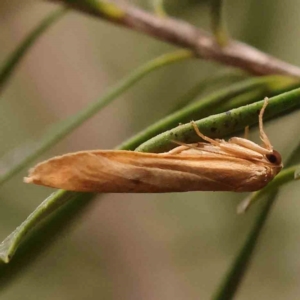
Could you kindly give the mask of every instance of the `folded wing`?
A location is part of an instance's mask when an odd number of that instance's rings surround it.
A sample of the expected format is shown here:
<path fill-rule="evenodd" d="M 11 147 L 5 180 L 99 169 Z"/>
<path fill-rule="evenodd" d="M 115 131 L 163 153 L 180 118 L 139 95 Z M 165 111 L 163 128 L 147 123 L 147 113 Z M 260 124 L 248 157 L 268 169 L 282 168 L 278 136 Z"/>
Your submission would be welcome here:
<path fill-rule="evenodd" d="M 260 189 L 267 184 L 270 170 L 263 165 L 239 158 L 233 157 L 227 157 L 222 154 L 208 153 L 202 155 L 196 151 L 192 154 L 170 154 L 166 153 L 160 154 L 143 153 L 128 151 L 104 151 L 98 150 L 73 153 L 53 158 L 37 165 L 23 181 L 67 190 L 88 192 L 135 193 L 151 193 L 197 191 L 251 191 Z"/>

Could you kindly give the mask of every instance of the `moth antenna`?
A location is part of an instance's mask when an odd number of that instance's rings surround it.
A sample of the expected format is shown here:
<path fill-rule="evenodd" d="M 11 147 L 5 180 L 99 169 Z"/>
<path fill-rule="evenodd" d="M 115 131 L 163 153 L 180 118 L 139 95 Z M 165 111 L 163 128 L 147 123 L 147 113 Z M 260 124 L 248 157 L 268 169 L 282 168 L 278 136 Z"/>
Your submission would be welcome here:
<path fill-rule="evenodd" d="M 264 144 L 265 148 L 269 150 L 273 150 L 273 148 L 271 144 L 269 139 L 264 131 L 263 126 L 263 116 L 266 108 L 268 104 L 268 97 L 265 97 L 264 99 L 264 103 L 262 108 L 259 114 L 259 124 L 260 138 Z"/>
<path fill-rule="evenodd" d="M 194 121 L 191 121 L 191 125 L 192 125 L 197 135 L 204 140 L 210 143 L 218 146 L 220 143 L 216 141 L 215 140 L 208 137 L 201 133 L 199 129 Z"/>

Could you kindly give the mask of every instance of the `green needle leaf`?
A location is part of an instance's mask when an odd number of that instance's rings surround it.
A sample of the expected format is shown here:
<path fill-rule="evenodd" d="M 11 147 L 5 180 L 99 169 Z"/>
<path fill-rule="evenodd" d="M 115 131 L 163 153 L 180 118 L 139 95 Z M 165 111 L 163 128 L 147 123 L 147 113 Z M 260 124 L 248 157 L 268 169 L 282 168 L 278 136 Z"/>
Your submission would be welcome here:
<path fill-rule="evenodd" d="M 12 53 L 6 60 L 3 65 L 0 69 L 0 92 L 2 91 L 6 83 L 7 83 L 18 64 L 28 51 L 34 43 L 48 28 L 62 17 L 67 11 L 66 7 L 62 9 L 59 9 L 52 13 L 47 16 L 21 43 Z"/>
<path fill-rule="evenodd" d="M 220 288 L 212 299 L 217 300 L 228 300 L 233 299 L 236 292 L 241 282 L 249 264 L 256 245 L 261 232 L 269 214 L 273 203 L 274 203 L 277 193 L 278 192 L 274 191 L 268 195 L 268 198 L 263 207 L 261 211 L 255 220 L 253 227 L 250 232 L 244 244 L 235 259 L 229 271 L 226 275 L 224 280 L 221 284 Z"/>
<path fill-rule="evenodd" d="M 45 135 L 46 138 L 41 140 L 34 149 L 17 164 L 0 176 L 0 186 L 7 181 L 20 171 L 39 156 L 82 124 L 87 120 L 93 116 L 140 80 L 152 72 L 164 66 L 187 59 L 192 57 L 194 55 L 189 51 L 183 50 L 179 50 L 174 52 L 163 55 L 150 61 L 138 68 L 114 86 L 107 91 L 104 95 L 84 109 L 77 114 L 63 121 L 52 129 L 52 131 Z"/>
<path fill-rule="evenodd" d="M 175 127 L 179 124 L 202 118 L 209 116 L 212 112 L 217 113 L 243 105 L 250 103 L 264 96 L 273 88 L 280 85 L 282 87 L 294 83 L 294 79 L 280 76 L 267 76 L 263 77 L 251 78 L 232 85 L 217 92 L 211 94 L 171 114 L 150 126 L 139 134 L 137 140 L 135 136 L 132 141 L 131 139 L 120 145 L 121 148 L 125 147 L 134 148 L 138 147 L 142 143 L 157 135 L 162 132 Z M 256 93 L 254 99 L 252 96 L 243 99 L 239 99 L 239 101 L 232 101 L 234 97 L 250 91 L 253 92 L 259 92 L 259 98 Z M 161 149 L 156 148 L 158 152 L 164 152 L 168 148 Z M 171 139 L 180 141 L 176 135 Z M 143 150 L 142 146 L 137 149 L 137 151 Z M 208 133 L 211 137 L 211 132 Z"/>
<path fill-rule="evenodd" d="M 265 202 L 255 222 L 244 244 L 235 258 L 218 291 L 213 299 L 217 300 L 230 299 L 232 300 L 239 286 L 248 267 L 260 234 L 266 221 L 272 206 L 276 198 L 279 187 L 295 180 L 295 172 L 299 169 L 300 165 L 295 165 L 281 171 L 266 187 L 256 192 L 250 194 L 237 208 L 238 213 L 244 213 L 249 205 L 266 196 Z M 294 159 L 299 160 L 300 142 L 293 152 L 286 163 L 288 166 Z"/>
<path fill-rule="evenodd" d="M 258 114 L 264 102 L 263 100 L 258 102 L 245 106 L 230 110 L 226 112 L 208 117 L 198 121 L 196 123 L 200 130 L 203 134 L 213 138 L 218 138 L 223 137 L 243 129 L 247 126 L 257 124 Z M 137 148 L 136 151 L 149 152 L 164 152 L 168 151 L 174 147 L 174 140 L 185 143 L 191 143 L 198 142 L 199 138 L 192 127 L 190 123 L 181 125 L 171 130 L 162 133 L 149 140 Z M 270 98 L 269 103 L 264 115 L 266 119 L 273 118 L 287 111 L 296 109 L 300 107 L 300 88 Z"/>

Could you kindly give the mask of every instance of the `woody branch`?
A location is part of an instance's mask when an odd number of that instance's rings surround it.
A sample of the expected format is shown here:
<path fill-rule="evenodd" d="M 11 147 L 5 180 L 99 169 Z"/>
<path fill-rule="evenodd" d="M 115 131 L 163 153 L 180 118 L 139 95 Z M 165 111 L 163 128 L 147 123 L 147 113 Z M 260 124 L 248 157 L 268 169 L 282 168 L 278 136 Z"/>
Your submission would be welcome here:
<path fill-rule="evenodd" d="M 111 22 L 146 34 L 166 42 L 189 49 L 194 52 L 195 56 L 203 59 L 212 60 L 230 66 L 237 67 L 256 75 L 280 74 L 296 77 L 300 77 L 300 68 L 280 60 L 257 49 L 239 41 L 231 40 L 226 47 L 220 47 L 212 36 L 203 30 L 196 27 L 184 21 L 169 17 L 160 17 L 128 4 L 119 4 L 94 0 L 85 1 L 71 0 L 47 0 L 45 1 L 59 3 L 68 6 L 74 9 Z"/>

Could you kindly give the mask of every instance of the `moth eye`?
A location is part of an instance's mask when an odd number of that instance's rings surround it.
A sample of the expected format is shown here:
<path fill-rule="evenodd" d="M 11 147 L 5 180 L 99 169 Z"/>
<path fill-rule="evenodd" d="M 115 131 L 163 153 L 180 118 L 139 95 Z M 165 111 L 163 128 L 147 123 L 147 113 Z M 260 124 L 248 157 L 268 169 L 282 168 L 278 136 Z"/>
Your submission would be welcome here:
<path fill-rule="evenodd" d="M 269 162 L 273 164 L 280 165 L 282 160 L 281 161 L 281 157 L 280 153 L 275 150 L 272 150 L 274 151 L 271 154 L 267 154 L 266 157 L 269 161 Z"/>

